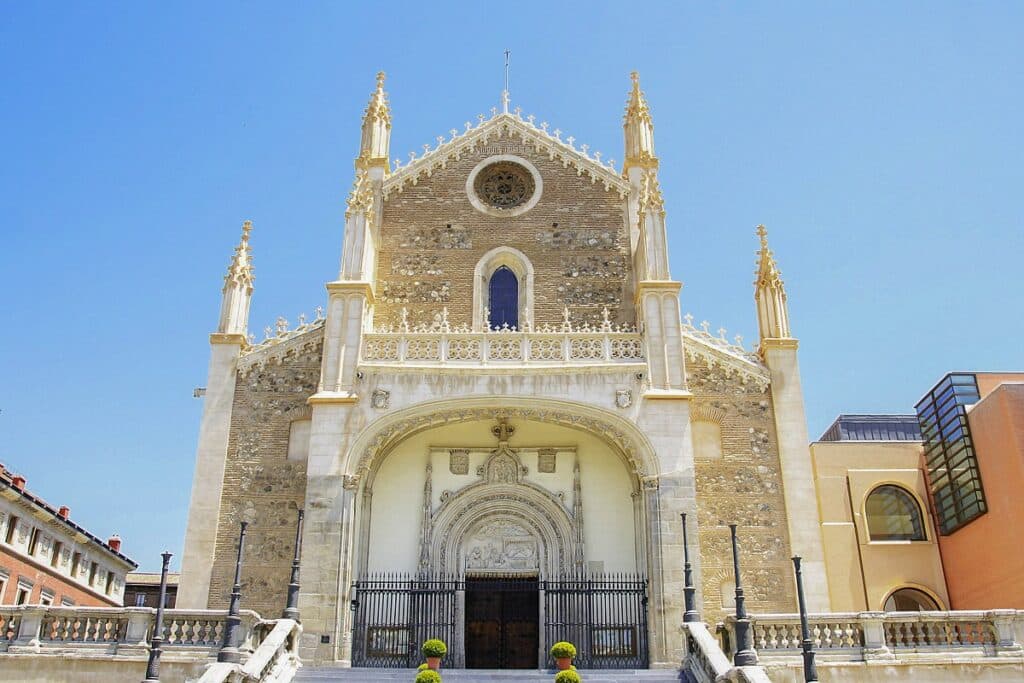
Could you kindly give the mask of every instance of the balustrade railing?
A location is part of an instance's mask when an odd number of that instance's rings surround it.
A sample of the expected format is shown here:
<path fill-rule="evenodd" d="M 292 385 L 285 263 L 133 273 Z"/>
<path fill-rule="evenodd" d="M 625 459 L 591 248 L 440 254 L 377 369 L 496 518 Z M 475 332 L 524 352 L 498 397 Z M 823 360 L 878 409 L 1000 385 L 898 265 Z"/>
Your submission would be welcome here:
<path fill-rule="evenodd" d="M 904 659 L 913 660 L 918 657 L 939 654 L 957 654 L 980 658 L 1008 655 L 1024 655 L 1024 610 L 990 610 L 986 611 L 877 612 L 808 614 L 811 639 L 819 658 L 826 660 L 860 661 Z M 799 657 L 801 652 L 800 620 L 797 614 L 764 614 L 750 616 L 755 648 L 760 659 Z M 733 638 L 735 619 L 728 616 L 724 625 L 723 642 L 728 655 Z"/>
<path fill-rule="evenodd" d="M 611 364 L 644 362 L 643 340 L 640 334 L 629 332 L 523 332 L 503 330 L 486 333 L 396 332 L 390 333 L 368 333 L 363 336 L 362 363 L 407 365 L 428 364 L 473 365 L 534 364 Z"/>
<path fill-rule="evenodd" d="M 104 608 L 53 606 L 0 606 L 0 652 L 65 653 L 78 649 L 94 651 L 98 649 L 109 654 L 128 653 L 134 654 L 147 648 L 155 622 L 155 610 L 151 608 Z M 227 612 L 212 610 L 166 610 L 164 616 L 163 648 L 209 652 L 220 646 Z M 249 652 L 258 645 L 269 631 L 254 611 L 242 611 L 243 645 Z"/>

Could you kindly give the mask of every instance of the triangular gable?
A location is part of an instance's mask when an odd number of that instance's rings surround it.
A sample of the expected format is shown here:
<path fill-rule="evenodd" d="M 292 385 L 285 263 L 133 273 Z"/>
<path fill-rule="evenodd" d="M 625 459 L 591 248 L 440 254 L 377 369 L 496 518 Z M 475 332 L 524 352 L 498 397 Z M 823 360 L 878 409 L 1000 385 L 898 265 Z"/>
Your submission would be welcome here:
<path fill-rule="evenodd" d="M 586 145 L 575 148 L 572 137 L 561 140 L 560 131 L 548 132 L 546 122 L 539 127 L 534 125 L 532 115 L 524 119 L 517 113 L 498 113 L 487 120 L 481 119 L 475 128 L 467 122 L 465 132 L 459 133 L 453 129 L 449 141 L 439 136 L 437 148 L 432 149 L 427 148 L 422 156 L 411 158 L 406 166 L 397 166 L 384 181 L 382 190 L 385 198 L 393 192 L 401 192 L 406 183 L 416 184 L 422 176 L 430 177 L 437 168 L 445 168 L 450 160 L 457 160 L 481 144 L 487 144 L 490 140 L 508 137 L 517 138 L 524 144 L 533 146 L 538 154 L 546 154 L 551 160 L 560 159 L 565 167 L 573 166 L 579 175 L 588 175 L 594 183 L 602 183 L 606 190 L 615 189 L 622 198 L 628 194 L 630 186 L 616 171 L 613 165 L 600 159 L 600 153 L 590 154 Z"/>

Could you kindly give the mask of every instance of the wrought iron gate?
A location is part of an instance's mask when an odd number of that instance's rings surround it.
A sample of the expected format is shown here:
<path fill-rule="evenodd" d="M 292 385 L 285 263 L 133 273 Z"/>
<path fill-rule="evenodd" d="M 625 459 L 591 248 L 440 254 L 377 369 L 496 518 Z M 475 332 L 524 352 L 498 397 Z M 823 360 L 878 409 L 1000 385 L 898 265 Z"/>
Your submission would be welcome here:
<path fill-rule="evenodd" d="M 419 578 L 406 574 L 378 574 L 361 579 L 354 584 L 353 666 L 372 667 L 414 668 L 423 660 L 418 649 L 427 638 L 440 638 L 449 645 L 448 668 L 465 667 L 463 648 L 466 579 L 451 576 Z M 542 626 L 539 647 L 544 657 L 554 643 L 563 640 L 571 641 L 577 648 L 576 666 L 581 669 L 617 669 L 646 668 L 649 664 L 647 600 L 647 581 L 641 576 L 621 574 L 543 580 L 536 583 Z M 553 665 L 552 660 L 542 660 L 542 664 Z"/>
<path fill-rule="evenodd" d="M 565 640 L 573 643 L 578 651 L 574 664 L 581 669 L 620 669 L 647 668 L 649 664 L 648 648 L 647 581 L 638 575 L 615 574 L 577 578 L 566 578 L 542 582 L 544 602 L 546 652 L 556 642 Z"/>
<path fill-rule="evenodd" d="M 460 581 L 452 577 L 415 578 L 407 574 L 380 574 L 356 581 L 352 607 L 354 611 L 353 666 L 371 667 L 414 668 L 423 661 L 419 649 L 424 640 L 438 638 L 451 645 L 455 642 L 456 604 L 456 591 L 462 588 Z"/>

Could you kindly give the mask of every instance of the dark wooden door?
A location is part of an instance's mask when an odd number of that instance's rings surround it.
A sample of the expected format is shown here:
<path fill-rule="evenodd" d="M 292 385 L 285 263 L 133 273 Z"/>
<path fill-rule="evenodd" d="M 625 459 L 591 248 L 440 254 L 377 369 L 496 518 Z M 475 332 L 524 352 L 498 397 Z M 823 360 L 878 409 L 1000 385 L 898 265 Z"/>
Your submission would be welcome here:
<path fill-rule="evenodd" d="M 538 584 L 535 578 L 478 579 L 468 578 L 466 582 L 465 654 L 467 668 L 486 669 L 529 669 L 538 667 L 539 627 L 539 599 Z"/>

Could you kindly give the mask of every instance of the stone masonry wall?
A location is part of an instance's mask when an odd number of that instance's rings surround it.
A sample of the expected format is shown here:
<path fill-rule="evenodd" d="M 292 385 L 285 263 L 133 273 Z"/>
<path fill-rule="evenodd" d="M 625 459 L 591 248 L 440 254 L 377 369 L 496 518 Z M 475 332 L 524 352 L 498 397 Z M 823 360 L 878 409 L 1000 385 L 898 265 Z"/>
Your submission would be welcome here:
<path fill-rule="evenodd" d="M 281 364 L 272 364 L 237 378 L 236 384 L 209 602 L 211 608 L 226 608 L 232 585 L 240 520 L 249 520 L 242 570 L 242 608 L 255 610 L 265 617 L 279 615 L 285 604 L 293 554 L 297 511 L 305 499 L 306 461 L 287 461 L 290 425 L 293 420 L 310 418 L 310 410 L 305 400 L 315 392 L 320 372 L 322 346 L 318 343 L 315 348 L 302 350 L 285 358 Z"/>
<path fill-rule="evenodd" d="M 408 309 L 410 324 L 431 323 L 446 305 L 452 325 L 472 323 L 473 273 L 480 258 L 494 247 L 509 246 L 522 251 L 535 267 L 534 324 L 561 322 L 564 307 L 568 305 L 574 321 L 600 322 L 602 307 L 608 306 L 613 321 L 635 323 L 629 282 L 632 278 L 628 236 L 624 227 L 625 199 L 590 178 L 534 152 L 532 148 L 507 138 L 490 141 L 431 175 L 390 194 L 383 205 L 381 246 L 378 253 L 376 323 L 398 324 L 402 306 Z M 543 178 L 543 191 L 537 206 L 517 217 L 495 217 L 474 209 L 466 195 L 466 181 L 473 168 L 483 159 L 498 154 L 514 154 L 534 163 Z"/>
<path fill-rule="evenodd" d="M 796 609 L 795 589 L 790 560 L 791 555 L 780 466 L 770 394 L 762 391 L 752 382 L 744 385 L 735 373 L 729 378 L 721 367 L 709 368 L 706 361 L 688 361 L 688 384 L 695 396 L 695 412 L 705 411 L 721 416 L 722 457 L 710 459 L 695 451 L 695 462 L 703 599 L 702 617 L 713 624 L 724 617 L 723 585 L 728 593 L 728 611 L 732 610 L 733 575 L 729 523 L 737 523 L 742 579 L 748 612 L 790 612 Z"/>

